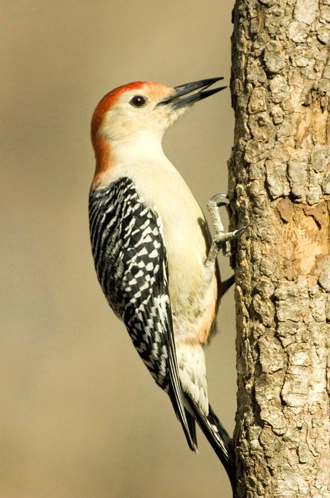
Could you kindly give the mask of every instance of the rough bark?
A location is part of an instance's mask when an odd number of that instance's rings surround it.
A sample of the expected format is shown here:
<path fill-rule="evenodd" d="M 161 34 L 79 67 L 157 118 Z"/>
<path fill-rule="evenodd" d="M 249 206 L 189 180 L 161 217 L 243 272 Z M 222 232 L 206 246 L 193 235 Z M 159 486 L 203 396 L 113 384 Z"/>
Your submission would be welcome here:
<path fill-rule="evenodd" d="M 233 16 L 234 30 L 232 41 L 233 65 L 231 87 L 236 120 L 234 148 L 229 164 L 229 194 L 232 208 L 231 221 L 233 227 L 248 225 L 248 229 L 238 242 L 234 265 L 236 269 L 238 404 L 235 434 L 235 442 L 238 467 L 237 497 L 330 497 L 330 426 L 329 419 L 330 293 L 329 219 L 330 177 L 330 63 L 329 54 L 330 32 L 330 0 L 236 0 Z"/>

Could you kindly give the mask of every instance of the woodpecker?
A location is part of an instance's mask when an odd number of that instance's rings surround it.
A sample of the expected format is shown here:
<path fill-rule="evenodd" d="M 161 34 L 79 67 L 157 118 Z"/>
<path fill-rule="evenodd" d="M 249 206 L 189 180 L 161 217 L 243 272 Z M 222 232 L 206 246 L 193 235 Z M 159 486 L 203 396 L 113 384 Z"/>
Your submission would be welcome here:
<path fill-rule="evenodd" d="M 197 453 L 196 421 L 201 428 L 226 470 L 233 486 L 235 470 L 231 439 L 210 406 L 208 399 L 204 347 L 215 328 L 215 321 L 221 296 L 231 282 L 221 283 L 217 260 L 218 251 L 238 234 L 239 230 L 227 234 L 223 232 L 218 207 L 221 203 L 217 195 L 208 204 L 215 229 L 213 240 L 201 209 L 182 177 L 164 154 L 161 143 L 164 131 L 196 102 L 222 90 L 227 87 L 208 88 L 222 78 L 210 78 L 173 87 L 151 82 L 134 82 L 116 88 L 105 95 L 94 110 L 91 126 L 91 137 L 96 159 L 96 167 L 89 198 L 89 213 L 91 244 L 97 276 L 106 298 L 114 312 L 124 323 L 135 347 L 156 382 L 169 396 L 190 448 Z"/>

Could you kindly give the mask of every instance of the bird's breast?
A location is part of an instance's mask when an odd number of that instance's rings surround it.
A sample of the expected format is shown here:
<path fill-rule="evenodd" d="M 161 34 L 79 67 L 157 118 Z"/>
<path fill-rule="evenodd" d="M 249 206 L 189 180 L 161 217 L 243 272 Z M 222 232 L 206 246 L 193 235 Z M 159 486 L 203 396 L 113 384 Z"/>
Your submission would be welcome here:
<path fill-rule="evenodd" d="M 156 163 L 151 159 L 125 163 L 119 168 L 113 170 L 112 177 L 113 181 L 121 177 L 127 177 L 131 179 L 141 200 L 149 207 L 157 213 L 160 219 L 166 248 L 169 279 L 169 289 L 176 339 L 188 342 L 207 342 L 216 314 L 218 287 L 216 278 L 205 265 L 210 235 L 204 216 L 192 193 L 180 174 L 165 156 Z"/>

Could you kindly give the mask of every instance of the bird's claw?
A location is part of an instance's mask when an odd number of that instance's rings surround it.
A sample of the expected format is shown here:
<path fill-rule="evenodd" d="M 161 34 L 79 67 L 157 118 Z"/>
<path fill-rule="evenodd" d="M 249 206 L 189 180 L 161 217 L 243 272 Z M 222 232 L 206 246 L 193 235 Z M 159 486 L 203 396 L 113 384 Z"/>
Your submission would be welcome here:
<path fill-rule="evenodd" d="M 222 249 L 223 254 L 226 256 L 231 256 L 230 246 L 230 242 L 234 239 L 238 237 L 246 230 L 248 226 L 243 227 L 235 230 L 231 232 L 225 232 L 224 229 L 220 214 L 220 207 L 228 206 L 229 200 L 227 194 L 215 194 L 210 200 L 207 205 L 213 223 L 214 231 L 214 236 L 212 242 L 211 248 L 208 257 L 208 261 L 212 262 L 215 261 L 219 251 Z"/>
<path fill-rule="evenodd" d="M 214 195 L 213 195 L 209 201 L 208 205 L 209 204 L 215 204 L 219 207 L 224 205 L 228 205 L 229 201 L 228 195 L 227 194 L 219 193 Z M 226 201 L 218 202 L 218 201 L 219 198 L 223 199 Z"/>

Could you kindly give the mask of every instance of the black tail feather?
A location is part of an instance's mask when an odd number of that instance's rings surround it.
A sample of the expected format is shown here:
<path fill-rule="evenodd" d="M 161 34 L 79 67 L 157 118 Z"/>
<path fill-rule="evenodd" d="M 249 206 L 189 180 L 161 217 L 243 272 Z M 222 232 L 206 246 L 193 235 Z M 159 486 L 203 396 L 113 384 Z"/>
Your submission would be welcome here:
<path fill-rule="evenodd" d="M 209 406 L 209 413 L 207 417 L 205 415 L 194 401 L 186 395 L 186 398 L 193 413 L 195 418 L 204 434 L 223 465 L 230 480 L 233 490 L 235 490 L 236 477 L 236 473 L 233 448 L 231 439 L 227 432 L 215 414 L 210 405 Z"/>
<path fill-rule="evenodd" d="M 188 410 L 185 409 L 185 412 L 188 425 L 190 432 L 191 439 L 192 439 L 195 445 L 195 448 L 194 450 L 197 454 L 198 450 L 198 447 L 196 429 L 196 423 L 195 419 Z"/>

